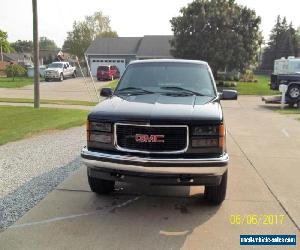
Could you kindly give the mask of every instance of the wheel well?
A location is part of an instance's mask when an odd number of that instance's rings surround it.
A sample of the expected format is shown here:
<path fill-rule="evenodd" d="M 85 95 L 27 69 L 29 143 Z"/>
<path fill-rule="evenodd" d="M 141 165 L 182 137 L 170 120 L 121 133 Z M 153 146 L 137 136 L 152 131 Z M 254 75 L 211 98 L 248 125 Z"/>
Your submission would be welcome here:
<path fill-rule="evenodd" d="M 299 85 L 300 87 L 300 82 L 290 82 L 288 85 L 288 87 L 292 85 Z"/>

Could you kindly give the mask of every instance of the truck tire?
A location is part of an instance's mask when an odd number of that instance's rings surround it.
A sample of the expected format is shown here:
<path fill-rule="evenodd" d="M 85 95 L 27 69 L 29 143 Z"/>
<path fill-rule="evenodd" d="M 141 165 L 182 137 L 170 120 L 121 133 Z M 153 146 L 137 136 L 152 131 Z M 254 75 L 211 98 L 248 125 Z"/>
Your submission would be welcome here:
<path fill-rule="evenodd" d="M 64 77 L 62 73 L 60 75 L 59 81 L 63 81 L 64 79 Z"/>
<path fill-rule="evenodd" d="M 92 191 L 98 194 L 107 194 L 111 193 L 114 189 L 115 182 L 113 181 L 101 179 L 95 178 L 93 177 L 88 174 L 88 182 L 90 187 Z"/>
<path fill-rule="evenodd" d="M 208 201 L 209 201 L 217 205 L 223 202 L 225 198 L 226 194 L 227 184 L 227 176 L 228 171 L 226 170 L 227 171 L 223 174 L 222 179 L 220 184 L 216 186 L 206 186 L 205 189 L 204 195 Z"/>
<path fill-rule="evenodd" d="M 300 84 L 291 84 L 288 89 L 287 91 L 287 95 L 293 100 L 298 100 L 300 97 Z"/>
<path fill-rule="evenodd" d="M 77 77 L 76 72 L 75 70 L 72 75 L 73 78 L 76 78 Z"/>

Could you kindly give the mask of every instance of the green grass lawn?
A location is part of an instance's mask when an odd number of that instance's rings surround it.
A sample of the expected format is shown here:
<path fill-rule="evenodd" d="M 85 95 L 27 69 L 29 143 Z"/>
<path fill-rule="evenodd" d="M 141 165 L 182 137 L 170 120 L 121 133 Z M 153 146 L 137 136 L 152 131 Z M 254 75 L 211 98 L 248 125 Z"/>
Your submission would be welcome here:
<path fill-rule="evenodd" d="M 87 112 L 89 111 L 70 109 L 62 109 L 42 108 L 37 110 L 30 107 L 20 107 L 4 106 L 0 106 L 0 115 L 1 119 L 0 126 L 0 145 L 13 141 L 21 139 L 46 130 L 64 129 L 85 124 L 87 117 Z"/>
<path fill-rule="evenodd" d="M 104 87 L 109 88 L 115 89 L 117 85 L 119 80 L 117 79 L 112 81 L 111 81 L 107 83 Z"/>
<path fill-rule="evenodd" d="M 77 105 L 90 106 L 94 106 L 99 103 L 95 102 L 86 101 L 74 100 L 53 100 L 43 99 L 39 101 L 42 104 L 49 104 L 68 105 Z M 20 103 L 33 103 L 33 99 L 21 98 L 0 98 L 0 102 Z"/>
<path fill-rule="evenodd" d="M 13 78 L 9 77 L 0 77 L 0 88 L 18 88 L 29 85 L 33 84 L 33 78 L 27 77 L 15 77 L 14 81 Z"/>
<path fill-rule="evenodd" d="M 243 95 L 273 95 L 280 94 L 280 92 L 278 91 L 271 90 L 269 86 L 270 77 L 269 76 L 261 75 L 256 75 L 255 78 L 259 81 L 257 82 L 235 82 L 237 83 L 237 87 L 228 87 L 228 89 L 234 89 L 238 91 L 238 94 Z M 222 87 L 225 89 L 227 88 Z"/>

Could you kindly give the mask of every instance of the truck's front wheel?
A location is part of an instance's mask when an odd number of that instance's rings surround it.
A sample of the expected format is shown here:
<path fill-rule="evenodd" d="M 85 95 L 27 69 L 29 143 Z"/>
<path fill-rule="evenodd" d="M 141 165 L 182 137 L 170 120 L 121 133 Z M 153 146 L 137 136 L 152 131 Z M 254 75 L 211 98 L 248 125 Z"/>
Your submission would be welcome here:
<path fill-rule="evenodd" d="M 114 189 L 115 182 L 113 181 L 101 179 L 96 178 L 92 177 L 88 172 L 88 182 L 90 187 L 92 191 L 98 194 L 106 194 L 111 193 Z"/>
<path fill-rule="evenodd" d="M 228 171 L 226 170 L 227 171 L 223 174 L 222 179 L 220 184 L 216 186 L 207 186 L 206 185 L 204 194 L 207 200 L 215 204 L 219 204 L 223 202 L 225 198 L 226 194 L 227 184 L 227 175 Z"/>
<path fill-rule="evenodd" d="M 289 97 L 293 100 L 298 100 L 300 97 L 300 85 L 298 84 L 293 84 L 290 86 L 289 87 L 287 91 Z"/>

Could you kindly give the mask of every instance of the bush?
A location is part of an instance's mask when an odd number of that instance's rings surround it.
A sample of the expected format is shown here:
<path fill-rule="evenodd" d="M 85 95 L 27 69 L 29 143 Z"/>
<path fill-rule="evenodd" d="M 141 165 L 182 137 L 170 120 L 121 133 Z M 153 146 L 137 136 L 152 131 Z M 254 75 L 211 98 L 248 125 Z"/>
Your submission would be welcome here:
<path fill-rule="evenodd" d="M 6 72 L 7 77 L 13 77 L 13 78 L 17 76 L 24 76 L 26 72 L 26 69 L 23 67 L 17 64 L 10 64 L 12 65 L 8 65 L 5 69 L 5 74 Z"/>
<path fill-rule="evenodd" d="M 247 82 L 254 82 L 255 80 L 255 78 L 253 72 L 250 70 L 246 70 L 242 75 L 240 78 L 240 81 Z"/>

